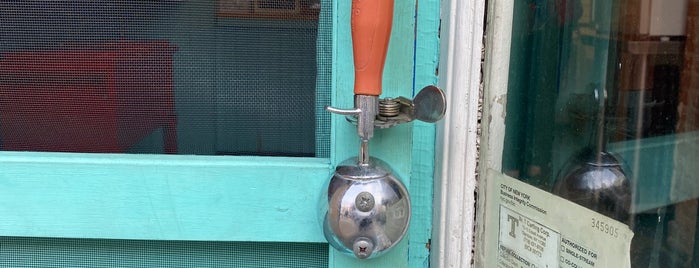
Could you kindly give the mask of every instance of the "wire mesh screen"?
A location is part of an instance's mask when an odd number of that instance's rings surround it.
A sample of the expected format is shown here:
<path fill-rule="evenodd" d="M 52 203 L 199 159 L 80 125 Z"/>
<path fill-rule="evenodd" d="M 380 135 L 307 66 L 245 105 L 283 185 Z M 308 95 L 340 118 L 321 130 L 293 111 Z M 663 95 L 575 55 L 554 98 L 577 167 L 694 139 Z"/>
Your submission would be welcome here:
<path fill-rule="evenodd" d="M 151 268 L 166 267 L 170 268 L 209 267 L 272 267 L 276 268 L 291 267 L 328 267 L 328 244 L 302 243 L 268 243 L 246 242 L 200 242 L 178 241 L 158 241 L 82 239 L 29 238 L 5 237 L 0 239 L 0 267 L 57 267 L 94 268 L 147 267 Z"/>
<path fill-rule="evenodd" d="M 38 151 L 116 153 L 166 153 L 212 155 L 329 156 L 329 115 L 315 115 L 330 101 L 331 39 L 331 10 L 319 7 L 331 6 L 330 1 L 296 0 L 264 0 L 64 1 L 46 0 L 26 1 L 0 0 L 0 149 L 7 151 Z M 326 267 L 328 262 L 328 244 L 291 243 L 154 241 L 0 237 L 0 267 Z"/>
<path fill-rule="evenodd" d="M 327 156 L 329 152 L 329 122 L 326 115 L 316 117 L 319 108 L 329 103 L 330 55 L 329 16 L 319 16 L 321 0 L 214 0 L 192 1 L 18 1 L 0 0 L 0 149 L 14 151 L 106 152 L 111 153 L 165 153 L 219 155 Z M 328 17 L 323 23 L 318 17 Z"/>

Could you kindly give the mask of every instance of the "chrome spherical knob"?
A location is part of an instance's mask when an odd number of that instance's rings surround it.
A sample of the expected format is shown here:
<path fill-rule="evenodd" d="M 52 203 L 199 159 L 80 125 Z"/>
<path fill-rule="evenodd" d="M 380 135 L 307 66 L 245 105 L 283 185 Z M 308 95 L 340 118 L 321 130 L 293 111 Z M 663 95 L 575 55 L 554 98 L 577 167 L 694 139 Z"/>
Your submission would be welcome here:
<path fill-rule="evenodd" d="M 357 158 L 351 158 L 339 165 L 327 185 L 321 199 L 321 218 L 324 234 L 330 245 L 342 252 L 353 255 L 360 259 L 373 258 L 381 255 L 396 245 L 406 234 L 410 220 L 411 210 L 410 202 L 407 190 L 403 183 L 396 177 L 391 169 L 382 161 L 372 157 L 367 165 L 358 164 Z"/>

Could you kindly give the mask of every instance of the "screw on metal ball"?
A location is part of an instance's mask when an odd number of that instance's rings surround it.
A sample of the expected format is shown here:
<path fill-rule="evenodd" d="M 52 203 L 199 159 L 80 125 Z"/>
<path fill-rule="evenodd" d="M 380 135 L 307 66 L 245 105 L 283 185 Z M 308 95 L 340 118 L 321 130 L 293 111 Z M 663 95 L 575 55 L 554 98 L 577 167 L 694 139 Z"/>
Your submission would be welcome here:
<path fill-rule="evenodd" d="M 374 198 L 372 194 L 368 192 L 362 192 L 357 195 L 357 196 L 355 200 L 355 205 L 357 209 L 363 212 L 367 212 L 372 210 L 375 204 L 375 202 Z"/>
<path fill-rule="evenodd" d="M 353 251 L 356 257 L 357 257 L 361 259 L 365 259 L 369 257 L 372 253 L 374 248 L 373 243 L 368 239 L 363 237 L 356 240 L 353 245 Z"/>

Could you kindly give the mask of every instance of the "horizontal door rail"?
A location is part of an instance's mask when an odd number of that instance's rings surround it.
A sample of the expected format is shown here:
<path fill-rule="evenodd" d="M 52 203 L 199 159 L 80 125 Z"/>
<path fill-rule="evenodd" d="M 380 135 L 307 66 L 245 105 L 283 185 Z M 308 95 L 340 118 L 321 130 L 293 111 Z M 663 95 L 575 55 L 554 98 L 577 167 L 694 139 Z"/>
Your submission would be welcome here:
<path fill-rule="evenodd" d="M 319 190 L 331 171 L 329 159 L 310 158 L 207 156 L 91 154 L 14 152 L 0 152 L 0 236 L 175 240 L 303 242 L 325 242 L 319 227 L 317 211 Z"/>

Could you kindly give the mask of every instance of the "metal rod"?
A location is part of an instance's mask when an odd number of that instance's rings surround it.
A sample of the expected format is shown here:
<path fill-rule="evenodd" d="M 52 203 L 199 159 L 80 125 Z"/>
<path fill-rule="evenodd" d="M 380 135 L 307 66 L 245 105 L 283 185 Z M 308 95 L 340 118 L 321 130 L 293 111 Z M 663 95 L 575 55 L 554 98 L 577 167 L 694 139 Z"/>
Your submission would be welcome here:
<path fill-rule="evenodd" d="M 596 151 L 597 163 L 600 164 L 602 163 L 602 153 L 606 151 L 606 147 L 605 122 L 606 105 L 607 93 L 605 89 L 601 88 L 597 88 L 595 92 L 597 96 L 598 104 L 597 127 L 596 131 L 597 131 Z"/>
<path fill-rule="evenodd" d="M 330 112 L 333 113 L 343 115 L 357 115 L 361 113 L 361 111 L 359 108 L 351 109 L 341 109 L 329 106 L 325 106 L 325 109 Z"/>
<path fill-rule="evenodd" d="M 364 166 L 368 166 L 370 161 L 369 160 L 370 156 L 369 155 L 369 140 L 367 139 L 362 139 L 360 143 L 359 156 L 359 165 Z"/>

